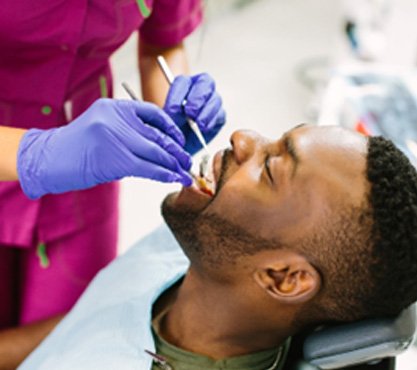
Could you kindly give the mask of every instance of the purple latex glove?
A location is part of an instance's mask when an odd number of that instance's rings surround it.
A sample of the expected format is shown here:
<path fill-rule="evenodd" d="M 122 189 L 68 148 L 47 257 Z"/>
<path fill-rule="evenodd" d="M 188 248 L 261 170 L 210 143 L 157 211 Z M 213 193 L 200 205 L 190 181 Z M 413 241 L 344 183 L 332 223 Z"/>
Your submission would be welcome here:
<path fill-rule="evenodd" d="M 186 186 L 191 185 L 192 180 L 188 172 L 191 166 L 191 157 L 182 147 L 185 143 L 184 136 L 169 116 L 154 104 L 124 100 L 99 99 L 86 111 L 67 126 L 49 130 L 30 129 L 22 138 L 18 153 L 18 175 L 23 190 L 29 198 L 35 199 L 49 193 L 60 193 L 73 190 L 83 189 L 129 176 L 143 177 L 163 182 L 179 182 Z"/>
<path fill-rule="evenodd" d="M 200 74 L 191 77 L 183 76 L 176 77 L 170 88 L 164 107 L 164 111 L 170 115 L 183 133 L 186 139 L 185 150 L 191 154 L 195 153 L 202 148 L 200 143 L 197 138 L 188 125 L 186 120 L 188 116 L 197 123 L 207 143 L 213 139 L 224 125 L 226 120 L 226 115 L 222 105 L 222 100 L 216 89 L 214 80 L 207 74 Z M 185 105 L 182 103 L 186 101 Z"/>

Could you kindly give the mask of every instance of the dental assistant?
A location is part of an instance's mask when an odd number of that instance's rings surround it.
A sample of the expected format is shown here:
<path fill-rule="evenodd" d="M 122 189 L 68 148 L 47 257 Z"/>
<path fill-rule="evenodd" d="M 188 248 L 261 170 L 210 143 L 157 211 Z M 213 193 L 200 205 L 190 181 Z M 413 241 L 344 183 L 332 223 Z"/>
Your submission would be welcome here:
<path fill-rule="evenodd" d="M 180 182 L 185 181 L 189 158 L 179 147 L 191 154 L 200 149 L 186 123 L 185 115 L 197 121 L 208 141 L 214 137 L 224 123 L 224 112 L 212 79 L 207 74 L 177 78 L 170 90 L 155 61 L 156 56 L 161 53 L 167 60 L 175 74 L 188 74 L 183 39 L 197 27 L 202 17 L 202 5 L 199 0 L 92 0 L 48 1 L 18 0 L 9 3 L 0 9 L 0 125 L 31 130 L 24 134 L 30 147 L 31 138 L 40 152 L 51 145 L 62 146 L 59 159 L 64 169 L 72 165 L 68 155 L 82 146 L 80 130 L 83 125 L 90 125 L 90 135 L 99 143 L 111 139 L 118 143 L 122 139 L 117 135 L 109 135 L 103 125 L 108 127 L 123 122 L 150 124 L 153 129 L 163 132 L 170 142 L 165 148 L 160 142 L 140 133 L 144 147 L 156 142 L 164 156 L 169 157 L 162 167 L 169 172 L 168 176 L 180 176 Z M 55 194 L 68 179 L 62 176 L 62 183 L 51 189 L 44 185 L 49 182 L 40 179 L 37 187 L 27 188 L 21 178 L 23 190 L 33 199 L 29 199 L 17 182 L 0 183 L 0 328 L 14 327 L 49 319 L 70 309 L 94 275 L 116 255 L 118 208 L 118 183 L 110 182 L 83 190 Z M 143 98 L 162 107 L 182 133 L 182 137 L 156 120 L 162 113 L 150 113 L 136 102 L 117 103 L 110 99 L 98 99 L 112 96 L 112 80 L 109 62 L 109 57 L 135 30 L 139 30 L 138 56 Z M 106 145 L 100 155 L 87 163 L 98 170 L 93 174 L 97 178 L 106 177 L 105 169 L 111 158 L 117 165 L 109 179 L 119 178 L 118 167 L 127 165 L 116 149 L 121 147 Z M 83 188 L 74 185 L 81 177 L 75 177 L 67 190 Z M 41 168 L 39 163 L 21 162 L 29 168 Z M 69 141 L 63 138 L 68 129 L 74 134 Z M 136 155 L 146 162 L 150 159 L 140 156 L 140 149 L 133 149 Z M 130 131 L 121 129 L 120 134 L 127 140 Z M 155 178 L 146 170 L 139 176 Z M 87 175 L 82 181 L 94 183 Z M 25 145 L 19 148 L 24 158 Z M 59 168 L 51 153 L 49 158 Z M 132 140 L 131 147 L 140 143 Z M 185 98 L 188 105 L 181 106 Z"/>

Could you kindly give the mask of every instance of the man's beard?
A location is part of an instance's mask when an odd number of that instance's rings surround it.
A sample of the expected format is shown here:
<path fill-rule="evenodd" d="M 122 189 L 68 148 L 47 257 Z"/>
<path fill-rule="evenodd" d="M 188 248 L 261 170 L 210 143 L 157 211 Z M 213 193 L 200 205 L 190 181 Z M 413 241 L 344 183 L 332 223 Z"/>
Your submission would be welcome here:
<path fill-rule="evenodd" d="M 174 195 L 170 194 L 164 200 L 162 204 L 162 215 L 179 243 L 190 260 L 194 263 L 209 265 L 214 268 L 223 263 L 234 264 L 239 256 L 257 253 L 260 249 L 271 248 L 271 242 L 252 235 L 238 225 L 216 214 L 211 213 L 206 209 L 197 212 L 192 210 L 183 208 L 179 209 L 172 205 L 173 203 L 171 199 Z M 217 185 L 217 189 L 216 194 L 218 194 L 222 187 L 227 181 L 227 174 L 228 164 L 232 155 L 231 151 L 225 151 L 222 161 L 221 172 Z"/>
<path fill-rule="evenodd" d="M 167 196 L 163 201 L 161 209 L 164 219 L 179 243 L 183 248 L 188 257 L 192 260 L 195 255 L 201 256 L 206 248 L 202 248 L 203 245 L 211 243 L 210 237 L 217 225 L 228 221 L 221 220 L 215 215 L 204 213 L 205 209 L 198 211 L 183 208 L 179 209 L 174 206 L 171 198 L 175 197 L 175 193 Z M 216 188 L 216 193 L 213 197 L 212 202 L 226 181 L 226 174 L 230 158 L 232 154 L 230 150 L 226 150 L 222 158 L 221 171 Z"/>
<path fill-rule="evenodd" d="M 175 197 L 175 194 L 170 194 L 163 201 L 161 209 L 163 218 L 176 238 L 180 245 L 186 245 L 191 247 L 183 249 L 189 257 L 187 249 L 195 249 L 199 244 L 199 238 L 196 231 L 197 227 L 195 226 L 199 225 L 200 212 L 196 212 L 191 210 L 179 209 L 175 208 L 172 204 L 171 197 Z"/>

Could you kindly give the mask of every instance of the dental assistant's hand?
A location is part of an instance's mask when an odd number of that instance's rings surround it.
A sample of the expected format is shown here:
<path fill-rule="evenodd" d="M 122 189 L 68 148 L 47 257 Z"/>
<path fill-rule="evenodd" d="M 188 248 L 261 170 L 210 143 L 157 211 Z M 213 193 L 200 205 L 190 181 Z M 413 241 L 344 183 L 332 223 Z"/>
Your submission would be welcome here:
<path fill-rule="evenodd" d="M 154 104 L 124 100 L 100 99 L 85 112 L 67 126 L 49 130 L 31 129 L 24 135 L 19 145 L 17 168 L 22 189 L 29 198 L 35 199 L 49 193 L 60 193 L 73 190 L 83 189 L 129 176 L 143 177 L 163 182 L 179 182 L 186 186 L 191 185 L 192 180 L 188 172 L 191 166 L 191 158 L 183 148 L 185 141 L 184 136 L 169 116 Z"/>
<path fill-rule="evenodd" d="M 186 139 L 185 150 L 191 154 L 195 153 L 202 148 L 197 138 L 187 123 L 187 117 L 195 121 L 198 125 L 207 142 L 210 142 L 218 133 L 225 123 L 226 119 L 226 115 L 222 105 L 222 100 L 216 89 L 214 80 L 207 74 L 200 74 L 191 77 L 183 76 L 178 76 L 170 87 L 164 107 L 165 112 L 171 116 L 183 133 Z M 186 101 L 185 105 L 182 103 Z"/>

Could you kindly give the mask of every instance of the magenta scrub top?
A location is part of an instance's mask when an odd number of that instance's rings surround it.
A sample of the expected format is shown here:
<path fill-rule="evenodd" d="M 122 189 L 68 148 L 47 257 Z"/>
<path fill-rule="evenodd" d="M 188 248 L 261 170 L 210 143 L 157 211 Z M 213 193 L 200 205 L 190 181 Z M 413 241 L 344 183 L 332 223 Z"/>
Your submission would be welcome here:
<path fill-rule="evenodd" d="M 45 129 L 64 125 L 79 115 L 95 100 L 101 97 L 112 96 L 112 82 L 108 58 L 135 30 L 139 30 L 142 39 L 150 43 L 161 46 L 172 46 L 182 41 L 201 22 L 202 12 L 200 0 L 14 0 L 5 2 L 0 8 L 0 125 L 24 128 L 40 128 Z M 117 184 L 105 184 L 92 189 L 57 195 L 48 195 L 37 201 L 28 200 L 21 191 L 18 183 L 0 183 L 0 244 L 27 247 L 37 240 L 46 242 L 102 222 L 110 213 L 117 212 Z"/>

